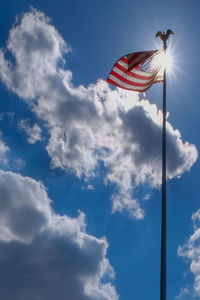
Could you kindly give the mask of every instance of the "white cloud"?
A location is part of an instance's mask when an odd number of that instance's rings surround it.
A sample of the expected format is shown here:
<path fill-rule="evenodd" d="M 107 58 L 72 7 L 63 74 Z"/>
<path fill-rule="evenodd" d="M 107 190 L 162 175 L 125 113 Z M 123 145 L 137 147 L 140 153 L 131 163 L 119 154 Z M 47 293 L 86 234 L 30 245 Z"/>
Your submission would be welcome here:
<path fill-rule="evenodd" d="M 42 184 L 36 182 L 32 179 L 27 177 L 23 177 L 16 173 L 1 171 L 0 169 L 0 189 L 1 193 L 0 206 L 1 207 L 0 216 L 1 231 L 0 240 L 10 241 L 14 239 L 19 241 L 30 242 L 42 227 L 49 219 L 51 214 L 50 205 L 50 201 Z M 7 236 L 6 233 L 10 233 Z"/>
<path fill-rule="evenodd" d="M 36 143 L 37 141 L 41 141 L 42 137 L 41 136 L 42 129 L 40 128 L 38 124 L 34 124 L 32 127 L 29 125 L 29 121 L 28 119 L 24 119 L 19 122 L 19 128 L 25 131 L 28 136 L 28 142 L 32 144 Z"/>
<path fill-rule="evenodd" d="M 183 299 L 185 295 L 186 297 L 187 295 L 187 298 L 190 293 L 189 289 L 187 288 L 189 287 L 182 287 L 180 290 L 179 294 L 176 296 L 175 295 L 175 299 Z"/>
<path fill-rule="evenodd" d="M 0 168 L 6 169 L 10 169 L 12 165 L 12 170 L 14 170 L 19 171 L 26 163 L 21 158 L 17 158 L 11 157 L 9 155 L 9 161 L 8 158 L 8 153 L 10 149 L 9 148 L 5 143 L 2 138 L 2 132 L 0 132 Z"/>
<path fill-rule="evenodd" d="M 9 148 L 4 142 L 2 139 L 2 134 L 0 131 L 0 165 L 6 165 L 8 162 L 6 155 L 9 149 Z"/>
<path fill-rule="evenodd" d="M 178 255 L 183 257 L 190 261 L 190 270 L 194 276 L 194 289 L 198 296 L 200 296 L 200 210 L 197 211 L 197 212 L 192 215 L 192 216 L 194 231 L 193 233 L 183 246 L 179 246 L 178 251 Z"/>
<path fill-rule="evenodd" d="M 94 190 L 94 186 L 90 184 L 87 186 L 88 191 L 89 190 Z"/>
<path fill-rule="evenodd" d="M 32 9 L 31 13 L 24 14 L 21 23 L 10 31 L 10 35 L 8 41 L 7 48 L 14 56 L 16 60 L 15 66 L 9 61 L 5 60 L 3 51 L 0 52 L 1 70 L 1 74 L 2 80 L 6 83 L 7 87 L 20 96 L 27 99 L 38 97 L 40 93 L 40 97 L 43 91 L 46 87 L 40 81 L 41 77 L 45 76 L 45 71 L 48 78 L 54 75 L 57 63 L 62 57 L 62 53 L 69 49 L 54 27 L 48 24 L 49 20 L 44 14 Z"/>
<path fill-rule="evenodd" d="M 12 167 L 12 171 L 18 171 L 23 168 L 26 164 L 26 163 L 23 159 L 19 158 L 14 158 L 11 163 Z"/>
<path fill-rule="evenodd" d="M 161 171 L 161 148 L 162 114 L 157 108 L 146 100 L 139 102 L 139 97 L 137 93 L 130 92 L 119 89 L 112 90 L 105 81 L 99 80 L 96 84 L 92 84 L 87 87 L 82 86 L 74 87 L 72 83 L 72 74 L 70 70 L 65 70 L 61 64 L 64 60 L 64 55 L 69 51 L 69 47 L 49 21 L 45 15 L 35 9 L 24 15 L 20 23 L 11 29 L 7 45 L 7 50 L 11 51 L 16 63 L 14 64 L 6 60 L 3 50 L 0 51 L 0 77 L 7 87 L 29 103 L 31 108 L 44 123 L 49 132 L 50 137 L 46 148 L 51 159 L 52 168 L 61 168 L 74 173 L 79 177 L 83 176 L 87 179 L 96 175 L 99 161 L 103 162 L 107 170 L 107 174 L 105 178 L 105 183 L 109 182 L 117 185 L 119 191 L 113 197 L 113 211 L 127 209 L 130 215 L 140 219 L 145 215 L 140 206 L 138 200 L 133 197 L 134 188 L 140 184 L 147 183 L 156 188 L 160 185 Z M 180 133 L 167 122 L 167 147 L 168 155 L 167 162 L 168 178 L 179 176 L 193 165 L 197 158 L 197 150 L 195 146 L 182 141 Z"/>
<path fill-rule="evenodd" d="M 0 242 L 0 273 L 1 281 L 0 292 L 3 299 L 12 300 L 14 297 L 16 300 L 57 299 L 59 294 L 59 299 L 88 300 L 117 300 L 118 298 L 114 286 L 110 283 L 108 278 L 112 278 L 114 274 L 106 255 L 108 244 L 105 238 L 98 239 L 92 236 L 87 234 L 84 214 L 80 212 L 78 218 L 72 218 L 55 214 L 50 207 L 51 201 L 48 197 L 46 190 L 43 184 L 32 179 L 12 172 L 0 171 Z M 12 282 L 12 290 L 10 287 L 10 282 Z"/>
<path fill-rule="evenodd" d="M 148 200 L 150 198 L 150 194 L 146 194 L 143 198 L 143 200 Z"/>

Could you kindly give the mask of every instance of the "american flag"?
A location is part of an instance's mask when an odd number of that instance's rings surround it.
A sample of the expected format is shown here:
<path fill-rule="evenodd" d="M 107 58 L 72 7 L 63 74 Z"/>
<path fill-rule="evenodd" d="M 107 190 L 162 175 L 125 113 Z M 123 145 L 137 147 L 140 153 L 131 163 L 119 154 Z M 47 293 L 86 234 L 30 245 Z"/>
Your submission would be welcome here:
<path fill-rule="evenodd" d="M 162 52 L 159 50 L 151 51 L 145 51 L 132 53 L 124 56 L 118 60 L 112 69 L 108 78 L 107 82 L 124 89 L 136 91 L 141 92 L 145 92 L 154 83 L 163 81 L 164 76 L 163 75 L 163 70 L 161 65 L 159 65 L 159 54 Z"/>

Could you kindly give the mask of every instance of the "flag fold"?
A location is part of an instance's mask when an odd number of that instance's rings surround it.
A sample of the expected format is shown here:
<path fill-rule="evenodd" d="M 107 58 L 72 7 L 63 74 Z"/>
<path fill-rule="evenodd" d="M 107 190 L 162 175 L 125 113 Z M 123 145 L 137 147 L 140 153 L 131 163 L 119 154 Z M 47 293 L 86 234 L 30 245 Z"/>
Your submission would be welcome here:
<path fill-rule="evenodd" d="M 141 92 L 144 92 L 151 87 L 152 84 L 158 82 L 162 82 L 164 77 L 162 67 L 159 63 L 159 56 L 161 52 L 160 50 L 153 50 L 151 51 L 145 51 L 132 53 L 124 56 L 117 61 L 113 67 L 111 71 L 107 80 L 110 83 L 118 87 L 129 90 Z"/>

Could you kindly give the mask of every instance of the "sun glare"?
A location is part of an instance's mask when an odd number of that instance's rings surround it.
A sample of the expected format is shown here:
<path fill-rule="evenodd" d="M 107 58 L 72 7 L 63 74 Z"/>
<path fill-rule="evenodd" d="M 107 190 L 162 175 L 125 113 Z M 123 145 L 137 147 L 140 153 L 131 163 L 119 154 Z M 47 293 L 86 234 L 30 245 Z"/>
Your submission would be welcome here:
<path fill-rule="evenodd" d="M 165 69 L 170 72 L 171 67 L 172 63 L 172 58 L 169 52 L 170 51 L 163 52 L 165 51 L 160 51 L 156 56 L 154 61 L 154 65 L 157 67 L 162 69 L 163 72 L 164 70 Z"/>

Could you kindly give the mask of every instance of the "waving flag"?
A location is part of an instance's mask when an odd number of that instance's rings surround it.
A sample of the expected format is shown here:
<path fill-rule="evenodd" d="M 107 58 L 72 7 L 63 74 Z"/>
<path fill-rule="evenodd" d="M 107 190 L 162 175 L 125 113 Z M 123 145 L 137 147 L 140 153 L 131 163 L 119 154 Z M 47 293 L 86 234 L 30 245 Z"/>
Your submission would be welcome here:
<path fill-rule="evenodd" d="M 154 83 L 163 81 L 163 71 L 161 66 L 159 63 L 159 58 L 161 51 L 156 50 L 154 51 L 145 51 L 132 53 L 124 56 L 118 60 L 112 69 L 108 78 L 107 82 L 124 89 L 136 91 L 141 92 L 145 92 Z"/>

